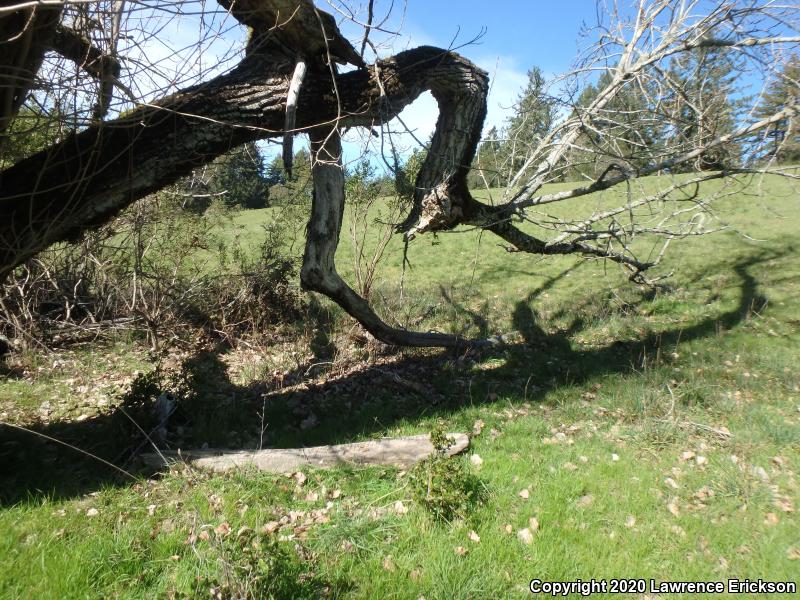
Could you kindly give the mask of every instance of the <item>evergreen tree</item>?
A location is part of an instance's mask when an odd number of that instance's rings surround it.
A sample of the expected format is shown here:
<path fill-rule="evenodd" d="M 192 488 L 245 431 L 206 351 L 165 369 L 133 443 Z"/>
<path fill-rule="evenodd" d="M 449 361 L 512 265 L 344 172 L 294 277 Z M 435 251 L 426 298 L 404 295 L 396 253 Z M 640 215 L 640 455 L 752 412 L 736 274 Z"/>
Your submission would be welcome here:
<path fill-rule="evenodd" d="M 284 185 L 286 182 L 286 175 L 283 164 L 283 160 L 280 155 L 276 155 L 266 168 L 265 177 L 267 184 L 270 188 L 276 185 Z"/>
<path fill-rule="evenodd" d="M 546 82 L 539 67 L 533 67 L 528 72 L 528 81 L 514 105 L 514 113 L 508 120 L 502 132 L 493 126 L 487 133 L 486 138 L 478 149 L 468 181 L 468 185 L 473 188 L 482 188 L 488 183 L 489 187 L 499 187 L 507 184 L 511 177 L 523 167 L 532 151 L 551 130 L 557 115 L 556 102 L 546 94 Z"/>
<path fill-rule="evenodd" d="M 755 117 L 759 119 L 766 118 L 782 110 L 790 105 L 800 103 L 800 56 L 793 55 L 777 78 L 773 80 L 769 88 L 763 96 L 755 112 Z M 766 157 L 779 163 L 800 163 L 800 127 L 796 118 L 788 118 L 775 123 L 764 135 L 770 140 Z"/>
<path fill-rule="evenodd" d="M 503 160 L 497 164 L 505 164 L 507 171 L 506 176 L 512 175 L 522 168 L 530 153 L 550 131 L 556 118 L 556 107 L 553 99 L 546 95 L 546 82 L 539 67 L 533 67 L 528 72 L 528 83 L 515 104 L 515 112 L 508 122 L 505 136 L 508 140 L 503 146 L 501 153 Z"/>
<path fill-rule="evenodd" d="M 258 146 L 253 142 L 248 142 L 234 149 L 216 161 L 216 171 L 213 178 L 213 188 L 215 192 L 221 194 L 222 201 L 229 206 L 239 206 L 243 208 L 262 208 L 267 206 L 269 197 L 269 188 L 264 172 L 263 160 Z"/>
<path fill-rule="evenodd" d="M 273 203 L 282 205 L 295 204 L 308 204 L 311 198 L 312 188 L 311 158 L 308 149 L 302 148 L 295 152 L 293 159 L 292 178 L 288 179 L 283 168 L 282 158 L 278 156 L 273 160 L 268 169 L 266 179 L 269 186 L 270 199 Z"/>
<path fill-rule="evenodd" d="M 8 128 L 0 138 L 0 168 L 5 168 L 12 165 L 54 143 L 67 133 L 64 121 L 64 114 L 57 106 L 48 110 L 36 107 L 23 106 Z"/>
<path fill-rule="evenodd" d="M 595 84 L 588 84 L 582 91 L 575 102 L 571 118 L 578 118 L 587 125 L 568 156 L 569 170 L 564 173 L 565 179 L 596 179 L 614 164 L 623 169 L 636 170 L 649 166 L 662 149 L 661 122 L 654 118 L 650 100 L 654 95 L 651 90 L 642 87 L 642 81 L 635 85 L 623 85 L 609 101 L 599 110 L 588 109 L 602 91 L 612 84 L 614 75 L 612 71 L 605 71 Z"/>
<path fill-rule="evenodd" d="M 737 73 L 734 55 L 726 48 L 699 48 L 675 60 L 670 71 L 670 76 L 679 92 L 673 90 L 667 101 L 672 122 L 668 141 L 674 154 L 679 155 L 707 144 L 712 140 L 734 131 L 739 104 L 731 98 Z M 719 170 L 739 164 L 741 157 L 741 147 L 735 143 L 729 143 L 709 150 L 700 155 L 693 164 L 684 165 L 683 170 Z"/>
<path fill-rule="evenodd" d="M 498 130 L 493 126 L 487 133 L 486 138 L 480 145 L 473 164 L 473 168 L 468 177 L 468 185 L 472 188 L 482 188 L 487 185 L 491 188 L 502 186 L 501 176 L 503 156 L 503 147 Z"/>

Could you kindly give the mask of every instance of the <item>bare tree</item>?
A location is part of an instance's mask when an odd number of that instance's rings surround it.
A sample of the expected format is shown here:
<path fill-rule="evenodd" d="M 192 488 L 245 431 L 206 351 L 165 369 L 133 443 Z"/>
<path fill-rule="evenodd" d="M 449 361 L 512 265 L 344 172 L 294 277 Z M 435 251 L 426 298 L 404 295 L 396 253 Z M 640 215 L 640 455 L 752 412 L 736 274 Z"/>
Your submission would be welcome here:
<path fill-rule="evenodd" d="M 17 2 L 0 8 L 0 93 L 0 135 L 10 135 L 25 102 L 39 102 L 40 113 L 71 103 L 71 131 L 52 140 L 48 147 L 0 171 L 0 277 L 53 242 L 71 239 L 108 220 L 125 207 L 240 144 L 258 139 L 283 138 L 287 170 L 290 166 L 292 135 L 307 132 L 311 140 L 314 193 L 301 274 L 302 285 L 331 297 L 378 339 L 396 345 L 453 346 L 463 342 L 450 335 L 406 331 L 388 326 L 337 273 L 334 258 L 340 235 L 345 198 L 340 131 L 346 128 L 384 126 L 424 91 L 430 91 L 439 104 L 439 119 L 415 184 L 411 211 L 396 229 L 410 240 L 419 235 L 466 225 L 490 230 L 508 243 L 510 250 L 538 254 L 583 254 L 623 264 L 637 281 L 659 259 L 643 260 L 633 252 L 632 239 L 647 233 L 669 239 L 699 233 L 693 216 L 709 209 L 707 200 L 685 193 L 688 203 L 658 220 L 638 212 L 712 178 L 730 179 L 746 173 L 779 171 L 768 166 L 746 166 L 679 179 L 653 195 L 629 195 L 625 205 L 569 222 L 540 214 L 541 207 L 670 170 L 735 139 L 748 140 L 777 121 L 798 118 L 796 102 L 759 121 L 742 122 L 725 135 L 696 135 L 693 147 L 643 144 L 636 131 L 610 107 L 620 94 L 634 90 L 645 99 L 632 120 L 658 120 L 668 130 L 672 108 L 664 99 L 681 95 L 681 84 L 669 76 L 670 60 L 701 48 L 724 48 L 743 56 L 743 69 L 770 71 L 799 42 L 796 7 L 767 0 L 709 1 L 644 0 L 628 8 L 602 5 L 598 36 L 572 73 L 561 79 L 568 97 L 562 99 L 564 117 L 528 151 L 523 166 L 513 174 L 504 203 L 489 206 L 472 197 L 466 179 L 478 146 L 486 112 L 487 74 L 449 48 L 418 47 L 367 64 L 364 57 L 373 33 L 384 28 L 370 0 L 363 21 L 359 12 L 337 1 L 331 7 L 364 29 L 360 53 L 342 35 L 333 16 L 306 0 L 220 0 L 216 10 L 199 3 L 68 0 L 63 2 Z M 203 41 L 223 39 L 229 16 L 252 30 L 245 51 L 213 56 L 214 65 L 232 64 L 230 70 L 203 68 L 202 54 L 189 54 L 171 80 L 149 56 L 166 19 L 187 17 L 194 16 Z M 542 185 L 564 176 L 577 149 L 614 157 L 599 176 L 566 192 L 542 193 Z M 581 78 L 598 70 L 609 72 L 606 85 L 584 107 L 568 100 Z M 516 226 L 519 220 L 531 220 L 555 232 L 553 240 L 538 239 Z M 350 64 L 356 68 L 340 73 L 336 64 Z M 71 63 L 74 77 L 63 82 Z M 130 43 L 141 32 L 140 48 Z M 135 60 L 123 57 L 123 45 Z"/>
<path fill-rule="evenodd" d="M 659 263 L 671 240 L 725 228 L 713 213 L 713 200 L 741 191 L 754 175 L 774 174 L 799 179 L 797 170 L 763 162 L 764 133 L 776 123 L 796 122 L 800 117 L 796 94 L 772 112 L 758 111 L 759 101 L 772 78 L 787 80 L 785 66 L 800 43 L 800 5 L 762 1 L 639 0 L 635 5 L 600 1 L 597 26 L 585 33 L 589 43 L 572 70 L 551 83 L 551 92 L 566 116 L 544 138 L 526 146 L 526 165 L 511 172 L 502 206 L 484 210 L 468 223 L 481 226 L 481 220 L 498 222 L 492 230 L 511 244 L 510 250 L 549 254 L 578 253 L 610 259 L 628 269 L 633 280 L 647 283 L 644 273 Z M 617 186 L 625 188 L 625 204 L 599 209 L 587 204 L 581 216 L 567 220 L 547 213 L 546 205 L 571 200 Z M 564 179 L 578 171 L 585 181 L 566 191 L 543 193 L 543 184 Z M 515 219 L 530 222 L 554 233 L 550 239 L 535 239 L 510 224 Z M 725 164 L 708 159 L 735 144 L 739 161 Z M 679 77 L 675 67 L 694 59 L 692 77 Z M 725 182 L 713 193 L 699 185 L 714 178 Z M 737 98 L 739 117 L 725 107 L 725 96 Z M 636 180 L 652 174 L 670 175 L 659 179 L 642 187 Z M 511 138 L 516 147 L 525 146 L 526 139 Z M 724 69 L 728 76 L 713 77 L 714 69 Z M 597 80 L 591 94 L 580 93 Z M 786 82 L 798 90 L 800 82 Z M 704 71 L 697 64 L 711 63 Z M 648 242 L 634 246 L 634 239 Z"/>

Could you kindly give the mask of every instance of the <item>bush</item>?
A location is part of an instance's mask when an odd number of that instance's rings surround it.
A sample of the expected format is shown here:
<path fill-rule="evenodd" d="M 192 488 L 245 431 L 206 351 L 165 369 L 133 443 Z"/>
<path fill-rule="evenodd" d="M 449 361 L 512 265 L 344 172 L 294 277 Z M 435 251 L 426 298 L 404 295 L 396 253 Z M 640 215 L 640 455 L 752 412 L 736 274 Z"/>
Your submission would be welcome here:
<path fill-rule="evenodd" d="M 485 502 L 487 495 L 486 485 L 471 472 L 467 462 L 461 456 L 447 457 L 447 450 L 452 445 L 441 424 L 431 432 L 431 438 L 435 451 L 428 459 L 417 464 L 410 473 L 411 488 L 417 501 L 429 511 L 435 519 L 449 522 L 459 518 L 464 518 L 477 506 Z"/>
<path fill-rule="evenodd" d="M 257 256 L 253 257 L 234 240 L 233 244 L 221 232 L 228 226 L 232 212 L 218 203 L 201 214 L 184 208 L 185 197 L 169 190 L 136 203 L 108 225 L 87 234 L 77 243 L 56 245 L 19 268 L 0 290 L 0 334 L 14 341 L 15 346 L 43 345 L 48 347 L 65 342 L 78 341 L 122 328 L 144 333 L 155 350 L 162 339 L 198 329 L 234 341 L 238 335 L 263 333 L 266 326 L 299 317 L 302 306 L 296 280 L 297 260 L 289 255 L 294 225 L 276 224 L 267 230 Z"/>

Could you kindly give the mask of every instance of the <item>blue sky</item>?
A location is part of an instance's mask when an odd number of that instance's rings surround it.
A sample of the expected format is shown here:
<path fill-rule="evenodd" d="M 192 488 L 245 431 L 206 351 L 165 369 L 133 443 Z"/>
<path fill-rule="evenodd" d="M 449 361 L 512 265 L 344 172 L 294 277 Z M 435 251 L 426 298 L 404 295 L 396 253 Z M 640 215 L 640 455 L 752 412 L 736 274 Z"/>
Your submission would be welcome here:
<path fill-rule="evenodd" d="M 538 65 L 547 76 L 563 72 L 569 68 L 578 50 L 578 38 L 583 24 L 592 25 L 596 19 L 596 0 L 564 0 L 560 3 L 541 0 L 497 0 L 492 3 L 485 0 L 406 0 L 395 0 L 391 17 L 386 27 L 400 34 L 395 36 L 373 32 L 372 39 L 381 45 L 379 52 L 384 56 L 412 47 L 426 44 L 444 47 L 458 47 L 459 52 L 490 73 L 491 85 L 485 131 L 492 126 L 501 126 L 526 82 L 528 69 Z M 191 0 L 184 5 L 185 15 L 169 22 L 156 43 L 147 43 L 145 59 L 162 59 L 161 68 L 163 74 L 154 88 L 196 76 L 205 79 L 212 73 L 202 71 L 210 67 L 217 73 L 234 66 L 244 43 L 244 29 L 223 13 L 215 16 L 208 32 L 218 31 L 212 42 L 199 48 L 193 46 L 202 30 L 200 17 L 190 14 L 202 6 L 195 0 Z M 402 113 L 401 118 L 419 140 L 427 140 L 434 128 L 438 111 L 432 96 L 425 94 Z M 345 4 L 356 11 L 356 20 L 366 21 L 367 0 L 316 0 L 317 6 L 337 16 L 344 33 L 359 48 L 364 29 L 342 18 L 343 13 L 336 10 Z M 366 142 L 375 150 L 376 140 L 362 132 L 353 132 L 346 137 L 345 151 L 347 160 L 359 157 Z M 391 5 L 391 0 L 375 0 L 376 20 L 382 18 Z M 406 151 L 418 145 L 410 135 L 395 136 L 399 146 Z M 270 157 L 279 150 L 273 142 L 262 145 Z M 463 46 L 482 32 L 482 36 L 476 43 Z M 172 53 L 178 48 L 186 48 L 187 52 Z"/>
<path fill-rule="evenodd" d="M 456 2 L 409 0 L 405 29 L 414 37 L 419 36 L 419 41 L 427 40 L 436 45 L 447 46 L 457 34 L 459 41 L 467 41 L 485 28 L 486 32 L 478 45 L 463 48 L 463 53 L 478 60 L 504 59 L 510 68 L 514 68 L 524 73 L 530 66 L 535 65 L 547 72 L 559 72 L 568 68 L 576 52 L 576 42 L 582 22 L 594 23 L 595 17 L 595 0 L 565 0 L 559 2 L 528 0 L 497 0 L 491 3 L 484 0 L 462 0 Z"/>
<path fill-rule="evenodd" d="M 484 31 L 483 35 L 476 43 L 460 47 L 458 51 L 490 73 L 492 85 L 485 128 L 502 125 L 516 99 L 527 80 L 527 70 L 534 66 L 540 67 L 547 76 L 561 73 L 569 68 L 578 51 L 578 41 L 583 24 L 590 26 L 596 22 L 596 0 L 564 0 L 559 3 L 531 0 L 497 0 L 493 3 L 482 0 L 443 1 L 439 0 L 408 0 L 404 15 L 396 1 L 393 16 L 387 27 L 401 31 L 398 37 L 383 36 L 386 46 L 381 49 L 381 54 L 388 54 L 419 45 L 433 45 L 443 47 L 462 46 Z M 437 113 L 436 103 L 426 94 L 400 114 L 403 121 L 420 140 L 426 140 L 434 129 Z M 352 134 L 344 148 L 348 157 L 360 155 L 361 147 Z M 362 35 L 363 29 L 343 24 L 344 33 L 354 39 Z M 375 10 L 376 16 L 383 16 L 389 5 L 385 0 L 377 0 Z M 408 148 L 416 145 L 411 136 L 399 136 L 400 144 Z M 365 14 L 358 14 L 359 19 L 365 20 Z"/>

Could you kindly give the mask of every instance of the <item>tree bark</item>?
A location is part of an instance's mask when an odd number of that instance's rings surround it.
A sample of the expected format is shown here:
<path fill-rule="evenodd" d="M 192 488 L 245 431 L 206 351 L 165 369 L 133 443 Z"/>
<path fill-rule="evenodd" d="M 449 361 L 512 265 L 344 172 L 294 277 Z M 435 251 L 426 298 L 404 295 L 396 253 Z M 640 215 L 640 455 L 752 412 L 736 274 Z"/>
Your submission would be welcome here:
<path fill-rule="evenodd" d="M 0 153 L 5 139 L 3 135 L 25 100 L 31 88 L 34 79 L 42 64 L 45 53 L 50 46 L 62 14 L 62 7 L 59 3 L 49 6 L 31 6 L 0 15 Z"/>

